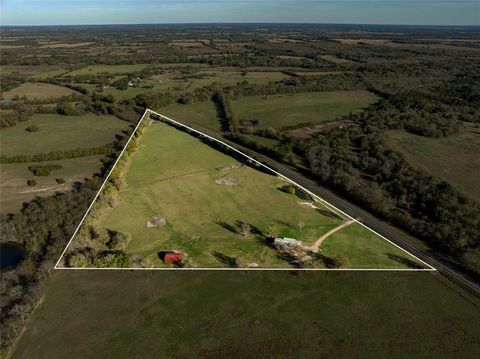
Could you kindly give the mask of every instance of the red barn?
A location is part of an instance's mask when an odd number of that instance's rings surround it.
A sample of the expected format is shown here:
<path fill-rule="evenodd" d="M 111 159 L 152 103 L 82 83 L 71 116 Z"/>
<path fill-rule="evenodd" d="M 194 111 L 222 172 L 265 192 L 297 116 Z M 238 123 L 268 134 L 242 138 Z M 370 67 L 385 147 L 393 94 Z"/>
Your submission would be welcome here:
<path fill-rule="evenodd" d="M 182 257 L 182 253 L 176 252 L 167 252 L 164 257 L 164 262 L 167 263 L 172 263 L 176 264 L 180 262 Z"/>

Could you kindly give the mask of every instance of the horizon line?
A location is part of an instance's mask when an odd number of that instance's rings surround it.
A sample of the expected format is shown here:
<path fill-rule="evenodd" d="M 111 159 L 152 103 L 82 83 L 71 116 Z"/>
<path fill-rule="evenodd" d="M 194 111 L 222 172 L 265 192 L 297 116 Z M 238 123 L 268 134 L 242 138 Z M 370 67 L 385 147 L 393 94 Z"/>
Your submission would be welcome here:
<path fill-rule="evenodd" d="M 480 24 L 416 24 L 398 23 L 394 24 L 386 23 L 351 23 L 310 22 L 294 22 L 296 21 L 288 22 L 275 22 L 271 21 L 263 22 L 255 22 L 246 21 L 242 22 L 157 22 L 150 23 L 152 22 L 124 23 L 95 23 L 89 24 L 85 23 L 73 24 L 8 24 L 0 24 L 0 28 L 15 27 L 19 28 L 24 27 L 51 27 L 56 26 L 63 27 L 86 26 L 124 26 L 169 25 L 308 25 L 324 25 L 347 26 L 381 26 L 404 27 L 445 27 L 449 28 L 456 27 L 466 28 L 473 27 L 473 28 L 478 27 L 480 28 Z"/>

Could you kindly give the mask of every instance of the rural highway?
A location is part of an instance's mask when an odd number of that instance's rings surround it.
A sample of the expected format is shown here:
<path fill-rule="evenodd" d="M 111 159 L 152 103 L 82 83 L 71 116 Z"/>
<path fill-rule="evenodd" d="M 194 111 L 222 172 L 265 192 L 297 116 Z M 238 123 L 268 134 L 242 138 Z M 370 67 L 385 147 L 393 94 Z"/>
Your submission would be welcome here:
<path fill-rule="evenodd" d="M 242 151 L 252 154 L 254 158 L 272 168 L 283 175 L 291 179 L 336 207 L 354 218 L 355 218 L 394 243 L 408 251 L 432 266 L 445 276 L 466 287 L 478 295 L 480 295 L 480 284 L 453 266 L 438 259 L 432 254 L 417 245 L 400 233 L 390 225 L 380 220 L 368 212 L 334 193 L 330 190 L 320 185 L 315 181 L 302 175 L 298 171 L 287 165 L 276 161 L 271 158 L 256 152 L 224 139 L 224 141 Z"/>
<path fill-rule="evenodd" d="M 245 147 L 223 137 L 219 138 L 218 133 L 202 128 L 187 121 L 182 120 L 183 124 L 191 128 L 217 140 L 225 143 L 262 163 L 295 182 L 323 199 L 332 205 L 356 219 L 375 231 L 430 265 L 442 274 L 457 283 L 462 285 L 477 295 L 480 295 L 480 283 L 453 264 L 447 263 L 433 252 L 429 252 L 415 243 L 411 240 L 407 238 L 391 225 L 377 218 L 370 213 L 345 199 L 319 184 L 314 180 L 298 172 L 296 168 L 290 166 L 279 162 L 267 156 Z"/>

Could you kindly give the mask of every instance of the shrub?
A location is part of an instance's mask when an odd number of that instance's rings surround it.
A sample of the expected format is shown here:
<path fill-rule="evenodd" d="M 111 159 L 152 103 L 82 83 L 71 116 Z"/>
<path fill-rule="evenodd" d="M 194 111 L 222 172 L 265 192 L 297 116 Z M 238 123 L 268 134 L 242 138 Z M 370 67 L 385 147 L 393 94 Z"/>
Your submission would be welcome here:
<path fill-rule="evenodd" d="M 57 178 L 56 181 L 58 184 L 64 184 L 65 182 L 66 181 L 62 178 Z"/>
<path fill-rule="evenodd" d="M 75 253 L 68 259 L 68 263 L 69 267 L 88 267 L 91 265 L 91 261 L 89 259 L 85 254 L 81 253 Z"/>
<path fill-rule="evenodd" d="M 37 183 L 34 179 L 30 179 L 27 181 L 27 185 L 31 187 L 36 186 L 37 184 Z"/>
<path fill-rule="evenodd" d="M 31 166 L 27 168 L 36 176 L 48 176 L 52 170 L 58 170 L 62 168 L 62 166 L 58 164 L 47 164 L 49 165 L 41 166 L 43 165 Z"/>
<path fill-rule="evenodd" d="M 35 125 L 31 125 L 33 126 L 30 126 L 26 128 L 25 127 L 25 131 L 29 132 L 33 133 L 31 132 L 35 132 L 39 131 L 39 127 Z"/>

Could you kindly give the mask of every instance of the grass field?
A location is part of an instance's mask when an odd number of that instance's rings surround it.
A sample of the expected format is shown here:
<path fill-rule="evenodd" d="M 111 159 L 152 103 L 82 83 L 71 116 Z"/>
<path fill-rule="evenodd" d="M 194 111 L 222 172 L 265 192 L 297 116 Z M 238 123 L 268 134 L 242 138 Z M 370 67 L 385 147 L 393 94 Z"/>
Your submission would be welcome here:
<path fill-rule="evenodd" d="M 115 135 L 131 126 L 126 122 L 115 117 L 106 115 L 98 116 L 93 114 L 89 114 L 81 116 L 64 116 L 53 114 L 35 114 L 30 120 L 23 122 L 19 122 L 16 126 L 5 128 L 0 130 L 0 134 L 2 138 L 1 149 L 2 155 L 9 156 L 40 153 L 53 151 L 70 150 L 78 148 L 87 148 L 101 146 L 115 141 Z M 29 132 L 24 129 L 34 125 L 40 129 L 36 132 Z"/>
<path fill-rule="evenodd" d="M 206 129 L 219 133 L 221 133 L 221 120 L 218 116 L 217 110 L 214 103 L 211 101 L 206 101 L 202 102 L 198 102 L 186 105 L 175 103 L 163 108 L 159 109 L 160 112 L 165 115 L 179 121 L 198 125 Z"/>
<path fill-rule="evenodd" d="M 431 138 L 415 135 L 401 130 L 388 131 L 386 137 L 387 141 L 392 148 L 402 153 L 409 162 L 413 165 L 421 168 L 433 175 L 447 180 L 480 202 L 480 129 L 469 123 L 464 123 L 464 127 L 459 134 L 450 136 L 443 138 Z"/>
<path fill-rule="evenodd" d="M 45 80 L 45 79 L 53 77 L 62 75 L 68 72 L 68 70 L 62 69 L 56 69 L 58 70 L 53 70 L 39 73 L 32 76 L 33 79 L 40 80 Z"/>
<path fill-rule="evenodd" d="M 49 73 L 49 72 L 61 70 L 61 67 L 57 65 L 8 65 L 6 66 L 1 66 L 1 70 L 2 74 L 9 74 L 18 73 L 22 75 L 33 76 L 41 76 L 41 74 Z"/>
<path fill-rule="evenodd" d="M 244 97 L 237 101 L 233 101 L 233 107 L 239 118 L 254 118 L 260 120 L 259 128 L 291 126 L 296 124 L 309 122 L 316 123 L 332 121 L 351 112 L 359 111 L 378 99 L 375 95 L 367 91 L 333 91 L 331 92 L 322 92 L 304 93 L 292 95 L 252 96 Z"/>
<path fill-rule="evenodd" d="M 216 71 L 213 68 L 212 71 L 203 71 L 204 78 L 196 79 L 191 79 L 189 88 L 193 89 L 209 85 L 215 82 L 222 84 L 224 86 L 228 86 L 235 85 L 240 82 L 246 81 L 252 84 L 267 84 L 273 81 L 278 81 L 290 77 L 282 72 L 264 72 L 258 71 L 252 72 L 248 72 L 243 76 L 241 72 L 235 71 Z"/>
<path fill-rule="evenodd" d="M 148 64 L 134 64 L 132 65 L 90 65 L 85 67 L 78 70 L 72 71 L 66 74 L 70 76 L 89 75 L 93 75 L 101 73 L 119 74 L 137 72 L 143 70 Z"/>
<path fill-rule="evenodd" d="M 15 97 L 21 97 L 25 96 L 30 99 L 40 99 L 40 100 L 52 98 L 57 98 L 77 93 L 77 92 L 68 88 L 51 84 L 43 83 L 25 83 L 9 91 L 2 93 L 2 97 L 6 99 L 11 99 Z"/>
<path fill-rule="evenodd" d="M 233 158 L 213 149 L 195 138 L 163 123 L 156 122 L 145 129 L 140 145 L 140 150 L 133 155 L 125 175 L 126 189 L 120 193 L 119 203 L 103 215 L 99 227 L 104 229 L 128 233 L 132 237 L 125 252 L 145 258 L 147 267 L 167 267 L 157 256 L 160 251 L 180 250 L 186 256 L 185 265 L 193 267 L 225 267 L 231 265 L 223 262 L 218 253 L 236 259 L 237 267 L 290 267 L 290 260 L 281 257 L 278 251 L 265 243 L 263 234 L 271 224 L 278 228 L 278 236 L 294 238 L 302 241 L 304 245 L 311 245 L 324 234 L 343 223 L 343 219 L 318 203 L 312 208 L 294 194 L 286 193 L 280 189 L 288 183 L 278 177 L 266 174 L 250 167 L 242 165 Z M 415 259 L 357 224 L 338 231 L 345 245 L 329 247 L 329 256 L 355 254 L 355 268 L 408 268 Z M 147 221 L 158 216 L 165 217 L 167 225 L 157 228 L 147 228 Z M 250 229 L 243 233 L 239 228 L 239 222 L 247 223 Z M 365 256 L 355 253 L 364 247 Z M 323 267 L 325 263 L 319 261 L 312 265 Z M 354 227 L 353 233 L 346 229 Z M 221 182 L 228 179 L 228 184 Z"/>
<path fill-rule="evenodd" d="M 89 156 L 85 157 L 44 162 L 1 164 L 0 179 L 1 179 L 0 190 L 1 194 L 0 199 L 0 213 L 13 213 L 18 212 L 21 208 L 23 203 L 31 200 L 38 196 L 46 197 L 58 192 L 69 190 L 74 182 L 80 182 L 96 173 L 100 171 L 102 167 L 102 156 Z M 51 172 L 50 176 L 34 176 L 32 172 L 28 170 L 28 166 L 43 165 L 48 164 L 60 164 L 62 168 Z M 28 179 L 33 179 L 37 182 L 36 186 L 31 187 L 26 184 Z M 66 181 L 61 185 L 55 181 L 60 178 Z"/>
<path fill-rule="evenodd" d="M 340 58 L 336 56 L 332 55 L 322 55 L 321 58 L 322 59 L 326 61 L 327 61 L 338 64 L 347 64 L 353 62 L 351 61 L 346 59 Z"/>
<path fill-rule="evenodd" d="M 480 301 L 431 273 L 354 272 L 312 272 L 296 275 L 292 272 L 171 272 L 65 271 L 55 274 L 48 286 L 44 300 L 30 319 L 13 355 L 13 359 L 27 358 L 48 359 L 69 357 L 76 358 L 147 358 L 160 357 L 193 358 L 453 358 L 475 359 L 480 351 Z"/>

